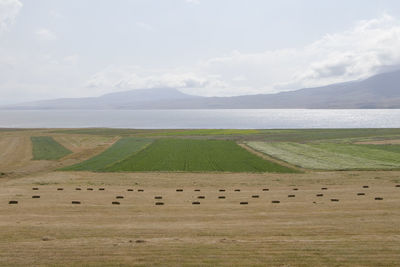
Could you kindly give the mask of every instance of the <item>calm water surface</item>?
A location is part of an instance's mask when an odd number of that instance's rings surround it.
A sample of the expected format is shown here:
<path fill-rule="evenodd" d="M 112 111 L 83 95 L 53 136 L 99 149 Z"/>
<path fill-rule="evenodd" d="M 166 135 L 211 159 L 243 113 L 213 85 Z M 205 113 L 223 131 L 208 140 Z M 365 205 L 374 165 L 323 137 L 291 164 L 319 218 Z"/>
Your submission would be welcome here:
<path fill-rule="evenodd" d="M 400 109 L 392 110 L 381 109 L 367 110 L 317 110 L 295 109 L 261 109 L 256 110 L 252 109 L 232 110 L 80 110 L 32 111 L 0 110 L 0 127 L 19 128 L 64 128 L 101 127 L 146 129 L 201 128 L 213 128 L 220 129 L 227 128 L 250 129 L 280 129 L 303 128 L 400 128 Z"/>

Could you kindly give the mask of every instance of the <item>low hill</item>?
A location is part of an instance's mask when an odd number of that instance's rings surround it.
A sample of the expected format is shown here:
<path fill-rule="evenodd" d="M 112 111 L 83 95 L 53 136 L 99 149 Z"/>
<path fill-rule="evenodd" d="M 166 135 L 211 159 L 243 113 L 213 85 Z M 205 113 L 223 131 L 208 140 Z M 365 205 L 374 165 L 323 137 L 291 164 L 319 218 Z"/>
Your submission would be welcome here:
<path fill-rule="evenodd" d="M 2 109 L 349 109 L 400 108 L 400 70 L 386 73 L 379 74 L 364 80 L 330 85 L 321 87 L 302 89 L 294 91 L 271 94 L 248 95 L 232 97 L 202 97 L 185 94 L 175 89 L 165 88 L 136 90 L 107 94 L 99 97 L 59 99 L 32 102 L 2 107 Z"/>

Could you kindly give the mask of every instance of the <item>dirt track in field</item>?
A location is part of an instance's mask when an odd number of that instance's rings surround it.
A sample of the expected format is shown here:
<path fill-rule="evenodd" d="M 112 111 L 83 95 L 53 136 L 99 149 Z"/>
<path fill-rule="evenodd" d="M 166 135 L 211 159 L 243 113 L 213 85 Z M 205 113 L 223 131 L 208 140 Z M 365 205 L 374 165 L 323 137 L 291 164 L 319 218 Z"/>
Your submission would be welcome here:
<path fill-rule="evenodd" d="M 384 140 L 368 141 L 363 141 L 355 142 L 355 144 L 368 144 L 381 145 L 390 144 L 394 145 L 396 144 L 400 144 L 400 139 L 395 139 L 393 140 Z"/>

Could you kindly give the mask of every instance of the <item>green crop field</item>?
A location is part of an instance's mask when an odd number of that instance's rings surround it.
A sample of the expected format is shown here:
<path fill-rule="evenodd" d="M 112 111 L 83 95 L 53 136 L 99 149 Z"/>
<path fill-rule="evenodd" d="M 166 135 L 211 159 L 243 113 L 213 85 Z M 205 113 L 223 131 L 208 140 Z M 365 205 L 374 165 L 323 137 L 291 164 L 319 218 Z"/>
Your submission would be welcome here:
<path fill-rule="evenodd" d="M 141 138 L 127 137 L 119 140 L 104 152 L 90 159 L 74 165 L 61 169 L 61 170 L 84 171 L 82 170 L 91 171 L 99 171 L 103 169 L 107 166 L 109 166 L 128 157 L 144 148 L 144 147 L 152 142 L 153 140 Z"/>
<path fill-rule="evenodd" d="M 57 142 L 51 137 L 47 136 L 33 136 L 35 137 L 31 137 L 32 145 L 33 160 L 56 160 L 61 158 L 67 155 L 72 153 L 72 152 Z"/>
<path fill-rule="evenodd" d="M 373 139 L 382 140 L 390 138 L 400 138 L 400 129 L 282 129 L 267 130 L 247 129 L 188 129 L 184 130 L 180 129 L 167 130 L 163 129 L 121 129 L 99 128 L 89 128 L 85 129 L 64 129 L 50 130 L 49 133 L 76 134 L 95 135 L 118 136 L 134 136 L 138 137 L 159 136 L 193 136 L 227 138 L 239 138 L 243 140 L 265 141 L 298 142 L 312 142 L 318 140 L 331 140 L 340 139 L 345 141 L 362 140 L 364 139 L 375 140 Z"/>
<path fill-rule="evenodd" d="M 255 149 L 271 156 L 295 165 L 311 169 L 334 170 L 369 169 L 369 170 L 380 169 L 400 169 L 400 145 L 359 145 L 349 144 L 327 143 L 310 143 L 306 144 L 282 142 L 271 143 L 263 142 L 247 142 L 249 146 Z"/>
<path fill-rule="evenodd" d="M 281 172 L 292 173 L 297 171 L 265 160 L 247 151 L 232 141 L 216 140 L 171 139 L 159 139 L 145 149 L 115 164 L 103 169 L 104 171 L 119 172 L 142 171 L 188 171 L 201 172 L 205 171 L 234 172 Z"/>

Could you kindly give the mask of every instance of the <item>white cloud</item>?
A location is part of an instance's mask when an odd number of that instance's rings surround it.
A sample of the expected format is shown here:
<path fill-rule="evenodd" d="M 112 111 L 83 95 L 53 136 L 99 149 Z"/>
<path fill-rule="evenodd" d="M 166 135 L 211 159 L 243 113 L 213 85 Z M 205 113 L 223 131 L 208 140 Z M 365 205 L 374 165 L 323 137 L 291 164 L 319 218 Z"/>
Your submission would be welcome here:
<path fill-rule="evenodd" d="M 155 28 L 151 25 L 147 23 L 141 22 L 137 22 L 136 24 L 136 28 L 137 27 L 140 29 L 147 31 L 153 31 L 154 29 Z"/>
<path fill-rule="evenodd" d="M 57 37 L 51 30 L 44 28 L 42 28 L 35 31 L 36 36 L 41 40 L 46 41 L 53 41 L 57 39 Z"/>
<path fill-rule="evenodd" d="M 344 32 L 329 34 L 314 42 L 301 48 L 294 48 L 282 49 L 251 54 L 235 51 L 225 56 L 205 60 L 194 65 L 180 68 L 163 70 L 145 70 L 139 67 L 112 67 L 98 73 L 91 78 L 87 85 L 98 87 L 118 89 L 129 89 L 163 87 L 174 87 L 186 92 L 204 95 L 233 95 L 263 93 L 269 93 L 330 84 L 365 78 L 379 72 L 383 67 L 400 64 L 400 22 L 389 15 L 385 15 L 377 19 L 359 22 L 352 28 Z"/>
<path fill-rule="evenodd" d="M 22 4 L 19 0 L 0 0 L 0 33 L 9 29 L 9 26 L 14 23 L 15 19 L 20 11 L 23 5 Z"/>
<path fill-rule="evenodd" d="M 116 91 L 138 89 L 163 88 L 175 88 L 184 91 L 199 88 L 222 88 L 226 86 L 223 82 L 219 81 L 217 77 L 211 75 L 205 76 L 197 73 L 189 72 L 177 69 L 146 69 L 136 66 L 111 66 L 93 75 L 86 83 L 85 87 L 90 89 L 94 92 L 101 93 L 107 92 L 111 90 Z"/>
<path fill-rule="evenodd" d="M 200 0 L 184 0 L 188 3 L 195 4 L 200 4 Z"/>

